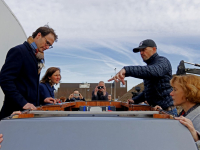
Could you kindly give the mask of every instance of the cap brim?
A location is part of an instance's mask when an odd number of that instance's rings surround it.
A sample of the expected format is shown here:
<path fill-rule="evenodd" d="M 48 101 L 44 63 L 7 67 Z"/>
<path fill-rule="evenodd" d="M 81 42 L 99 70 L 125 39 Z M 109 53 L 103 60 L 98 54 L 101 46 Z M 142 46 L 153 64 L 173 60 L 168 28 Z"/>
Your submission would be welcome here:
<path fill-rule="evenodd" d="M 140 49 L 146 48 L 146 46 L 143 46 L 135 48 L 133 50 L 134 54 L 135 53 L 139 52 Z"/>

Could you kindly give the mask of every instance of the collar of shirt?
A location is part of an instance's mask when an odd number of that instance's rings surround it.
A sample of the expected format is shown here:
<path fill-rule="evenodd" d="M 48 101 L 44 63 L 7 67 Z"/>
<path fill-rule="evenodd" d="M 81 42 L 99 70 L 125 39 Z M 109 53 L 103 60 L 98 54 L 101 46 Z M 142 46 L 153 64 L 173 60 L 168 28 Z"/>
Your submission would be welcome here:
<path fill-rule="evenodd" d="M 200 106 L 200 104 L 198 103 L 192 107 L 191 107 L 186 113 L 183 109 L 179 115 L 180 116 L 184 116 L 184 117 L 188 115 L 188 114 L 194 110 L 199 106 Z"/>
<path fill-rule="evenodd" d="M 147 65 L 148 64 L 152 62 L 158 55 L 157 51 L 156 53 L 151 56 L 148 60 L 144 61 Z"/>

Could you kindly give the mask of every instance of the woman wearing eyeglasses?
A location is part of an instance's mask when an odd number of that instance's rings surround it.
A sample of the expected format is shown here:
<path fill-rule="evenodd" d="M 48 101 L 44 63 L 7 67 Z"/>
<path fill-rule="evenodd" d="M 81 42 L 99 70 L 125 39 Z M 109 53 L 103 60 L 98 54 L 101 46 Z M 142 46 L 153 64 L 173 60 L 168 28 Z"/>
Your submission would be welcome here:
<path fill-rule="evenodd" d="M 45 74 L 40 82 L 39 86 L 40 100 L 40 104 L 43 105 L 47 103 L 54 103 L 54 104 L 60 101 L 58 100 L 60 99 L 53 99 L 55 98 L 54 95 L 54 89 L 55 91 L 54 85 L 59 83 L 61 79 L 60 70 L 59 68 L 55 67 L 51 67 L 49 68 L 48 68 Z"/>

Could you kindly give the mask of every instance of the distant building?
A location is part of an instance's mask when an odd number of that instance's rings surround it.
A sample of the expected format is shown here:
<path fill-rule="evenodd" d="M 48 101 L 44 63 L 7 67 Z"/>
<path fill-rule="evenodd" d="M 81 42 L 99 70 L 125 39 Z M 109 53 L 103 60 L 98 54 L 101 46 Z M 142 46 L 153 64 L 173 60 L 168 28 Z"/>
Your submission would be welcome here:
<path fill-rule="evenodd" d="M 60 86 L 56 92 L 55 95 L 56 98 L 61 98 L 59 97 L 63 96 L 67 98 L 68 98 L 71 93 L 76 89 L 80 90 L 79 91 L 86 100 L 90 101 L 92 96 L 92 92 L 98 84 L 99 83 L 60 83 Z M 122 82 L 116 82 L 116 99 L 118 99 L 126 93 L 127 93 L 127 80 L 125 80 L 125 85 L 122 84 Z M 115 82 L 111 83 L 105 83 L 107 93 L 112 95 L 112 99 L 114 99 L 115 87 Z"/>

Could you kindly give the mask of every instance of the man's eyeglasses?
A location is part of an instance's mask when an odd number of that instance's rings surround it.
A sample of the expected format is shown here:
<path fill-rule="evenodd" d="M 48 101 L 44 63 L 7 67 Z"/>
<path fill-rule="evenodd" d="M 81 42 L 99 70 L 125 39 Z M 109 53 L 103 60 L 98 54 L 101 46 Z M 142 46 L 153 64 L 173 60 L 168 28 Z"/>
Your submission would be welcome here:
<path fill-rule="evenodd" d="M 45 37 L 44 35 L 44 37 L 46 41 L 46 45 L 50 47 L 48 49 L 54 48 L 53 47 L 50 43 Z"/>

